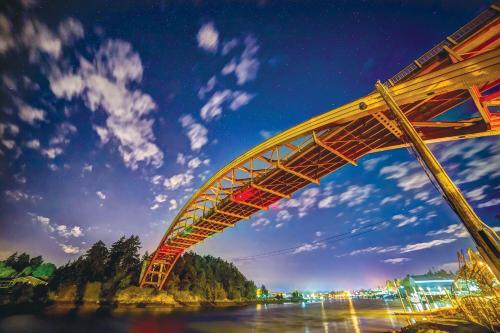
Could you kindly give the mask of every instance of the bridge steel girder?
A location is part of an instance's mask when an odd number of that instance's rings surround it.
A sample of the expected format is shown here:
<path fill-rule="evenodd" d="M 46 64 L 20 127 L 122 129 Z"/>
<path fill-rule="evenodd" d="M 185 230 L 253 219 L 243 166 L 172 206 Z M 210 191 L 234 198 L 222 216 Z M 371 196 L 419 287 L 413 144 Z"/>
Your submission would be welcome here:
<path fill-rule="evenodd" d="M 176 260 L 182 252 L 259 211 L 259 208 L 268 207 L 278 201 L 291 198 L 292 194 L 366 154 L 405 147 L 406 143 L 401 140 L 401 132 L 383 98 L 376 91 L 310 119 L 264 141 L 233 160 L 207 180 L 184 205 L 164 234 L 139 284 L 162 288 Z M 476 103 L 497 103 L 484 100 L 483 93 L 500 82 L 500 19 L 497 11 L 490 8 L 418 59 L 418 66 L 414 62 L 391 78 L 385 85 L 410 122 L 415 122 L 418 133 L 425 143 L 442 142 L 500 134 L 500 119 L 495 114 L 492 125 L 485 123 L 484 118 L 464 119 L 452 123 L 433 121 L 433 119 L 472 98 L 468 90 L 474 87 Z M 174 262 L 163 263 L 165 272 L 159 275 L 151 267 L 157 264 L 161 247 L 175 245 L 177 237 L 183 237 L 193 230 L 209 233 L 178 249 Z M 460 61 L 438 56 L 443 52 L 453 53 Z M 182 238 L 178 238 L 177 243 L 182 243 Z M 497 96 L 490 97 L 494 102 Z"/>

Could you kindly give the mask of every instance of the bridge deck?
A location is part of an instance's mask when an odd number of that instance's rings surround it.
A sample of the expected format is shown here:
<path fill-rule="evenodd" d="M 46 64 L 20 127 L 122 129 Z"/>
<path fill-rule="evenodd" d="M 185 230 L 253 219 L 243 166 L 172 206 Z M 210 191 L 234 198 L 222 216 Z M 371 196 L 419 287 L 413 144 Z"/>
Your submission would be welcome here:
<path fill-rule="evenodd" d="M 311 119 L 271 138 L 232 161 L 206 182 L 183 207 L 163 237 L 141 278 L 141 286 L 162 287 L 175 262 L 184 251 L 210 237 L 268 207 L 312 183 L 319 183 L 320 179 L 347 164 L 356 165 L 356 160 L 369 153 L 406 146 L 401 131 L 380 96 L 374 92 L 364 97 Z M 495 91 L 500 82 L 500 20 L 497 7 L 492 6 L 390 79 L 385 84 L 426 142 L 434 142 L 500 134 L 500 117 L 487 107 L 498 104 L 498 95 Z M 431 120 L 465 102 L 472 96 L 482 116 L 450 122 Z"/>

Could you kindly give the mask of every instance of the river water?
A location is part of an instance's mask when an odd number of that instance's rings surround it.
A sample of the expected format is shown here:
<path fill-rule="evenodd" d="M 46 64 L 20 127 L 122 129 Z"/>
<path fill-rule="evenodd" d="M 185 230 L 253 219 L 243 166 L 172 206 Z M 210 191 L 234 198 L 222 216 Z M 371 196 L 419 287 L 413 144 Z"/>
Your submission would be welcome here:
<path fill-rule="evenodd" d="M 388 332 L 399 329 L 408 324 L 403 317 L 396 317 L 391 313 L 402 310 L 396 301 L 349 299 L 306 303 L 274 304 L 260 304 L 234 308 L 198 309 L 186 309 L 170 311 L 163 309 L 140 309 L 115 311 L 111 314 L 88 314 L 56 315 L 52 314 L 36 315 L 13 315 L 0 318 L 0 332 L 19 333 L 36 333 L 40 332 L 55 333 L 63 332 L 78 333 L 140 333 L 213 332 L 221 333 L 258 332 L 276 332 L 280 333 L 295 332 Z"/>

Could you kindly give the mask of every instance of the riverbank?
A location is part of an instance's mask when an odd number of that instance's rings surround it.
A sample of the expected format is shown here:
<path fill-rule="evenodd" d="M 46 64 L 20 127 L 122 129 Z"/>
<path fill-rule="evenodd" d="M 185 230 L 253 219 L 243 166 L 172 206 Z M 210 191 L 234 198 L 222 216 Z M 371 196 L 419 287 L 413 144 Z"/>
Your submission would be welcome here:
<path fill-rule="evenodd" d="M 74 313 L 79 314 L 122 312 L 167 312 L 180 309 L 201 309 L 241 307 L 258 304 L 276 304 L 283 303 L 283 300 L 263 300 L 238 298 L 240 299 L 218 299 L 208 300 L 186 291 L 177 291 L 172 293 L 151 288 L 141 288 L 132 286 L 119 290 L 113 295 L 103 295 L 101 282 L 91 282 L 81 286 L 71 284 L 62 286 L 55 291 L 50 291 L 42 299 L 34 301 L 29 288 L 24 293 L 26 297 L 13 297 L 12 293 L 3 295 L 0 301 L 0 315 L 49 313 L 62 315 Z"/>
<path fill-rule="evenodd" d="M 440 320 L 432 319 L 426 322 L 419 322 L 415 324 L 410 325 L 401 329 L 400 333 L 421 333 L 436 332 L 459 333 L 487 333 L 492 332 L 484 327 L 459 319 L 454 320 L 452 319 Z"/>

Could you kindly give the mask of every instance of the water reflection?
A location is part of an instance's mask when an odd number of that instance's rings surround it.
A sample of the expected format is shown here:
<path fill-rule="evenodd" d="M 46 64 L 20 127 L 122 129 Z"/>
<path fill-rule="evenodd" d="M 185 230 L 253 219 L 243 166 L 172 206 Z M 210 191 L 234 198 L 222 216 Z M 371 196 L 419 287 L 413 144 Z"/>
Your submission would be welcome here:
<path fill-rule="evenodd" d="M 106 315 L 85 315 L 76 314 L 64 316 L 50 314 L 46 315 L 20 315 L 0 318 L 0 332 L 24 332 L 28 333 L 49 332 L 57 333 L 61 332 L 84 333 L 94 332 L 99 333 L 115 333 L 130 332 L 135 333 L 174 332 L 191 332 L 195 333 L 208 332 L 236 333 L 243 332 L 276 332 L 280 333 L 295 332 L 321 332 L 326 333 L 341 332 L 382 332 L 400 328 L 406 324 L 405 319 L 392 316 L 393 311 L 401 311 L 398 302 L 387 302 L 380 300 L 365 300 L 350 299 L 346 300 L 325 301 L 316 303 L 258 304 L 251 306 L 230 309 L 178 310 L 171 312 L 159 308 L 154 312 L 146 312 L 136 309 L 122 309 Z"/>
<path fill-rule="evenodd" d="M 358 320 L 354 306 L 352 298 L 349 297 L 348 300 L 349 307 L 349 311 L 353 325 L 353 326 L 355 333 L 361 333 Z"/>

